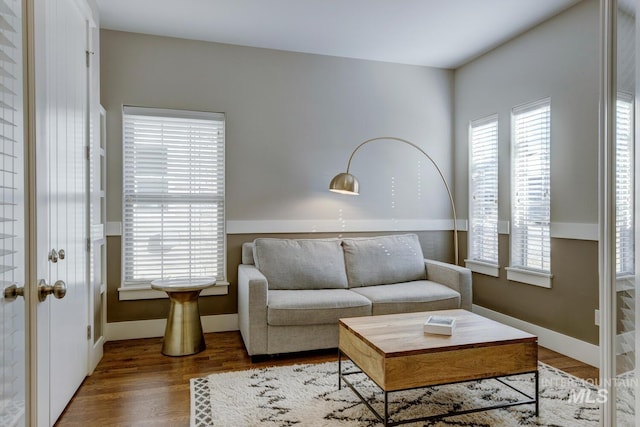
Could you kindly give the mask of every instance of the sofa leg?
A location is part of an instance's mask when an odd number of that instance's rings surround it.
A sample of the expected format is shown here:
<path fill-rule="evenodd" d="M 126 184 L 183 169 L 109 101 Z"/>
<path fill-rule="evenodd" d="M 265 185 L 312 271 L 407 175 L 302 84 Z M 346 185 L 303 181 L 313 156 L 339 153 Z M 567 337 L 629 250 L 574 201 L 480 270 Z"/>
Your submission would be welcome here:
<path fill-rule="evenodd" d="M 251 358 L 251 363 L 258 363 L 266 361 L 272 358 L 270 357 L 272 356 L 264 354 L 262 355 L 254 355 L 250 356 Z"/>

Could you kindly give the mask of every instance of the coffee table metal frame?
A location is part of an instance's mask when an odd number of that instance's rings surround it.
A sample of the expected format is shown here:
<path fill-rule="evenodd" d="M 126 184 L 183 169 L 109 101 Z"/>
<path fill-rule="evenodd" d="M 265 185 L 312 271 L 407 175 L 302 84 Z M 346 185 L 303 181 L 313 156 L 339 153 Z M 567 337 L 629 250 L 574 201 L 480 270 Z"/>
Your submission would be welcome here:
<path fill-rule="evenodd" d="M 535 415 L 539 416 L 539 374 L 538 370 L 505 376 L 499 376 L 487 377 L 477 380 L 467 380 L 438 384 L 431 384 L 426 386 L 409 388 L 399 390 L 387 391 L 379 387 L 383 391 L 384 399 L 384 414 L 380 414 L 367 400 L 346 377 L 350 375 L 364 373 L 375 385 L 375 383 L 358 365 L 339 349 L 338 352 L 338 390 L 342 389 L 342 383 L 343 381 L 359 398 L 385 427 L 390 427 L 409 423 L 435 420 L 455 416 L 527 404 L 535 404 Z M 389 412 L 388 408 L 389 400 L 389 394 L 399 392 L 430 387 L 438 385 L 449 385 L 467 382 L 488 380 L 494 379 L 524 396 L 527 400 L 523 400 L 490 406 L 459 411 L 455 411 L 404 420 L 394 421 L 389 421 Z M 535 395 L 531 396 L 524 392 L 503 381 L 502 378 L 533 374 L 535 377 Z M 360 369 L 358 371 L 342 372 L 342 354 L 356 366 Z"/>

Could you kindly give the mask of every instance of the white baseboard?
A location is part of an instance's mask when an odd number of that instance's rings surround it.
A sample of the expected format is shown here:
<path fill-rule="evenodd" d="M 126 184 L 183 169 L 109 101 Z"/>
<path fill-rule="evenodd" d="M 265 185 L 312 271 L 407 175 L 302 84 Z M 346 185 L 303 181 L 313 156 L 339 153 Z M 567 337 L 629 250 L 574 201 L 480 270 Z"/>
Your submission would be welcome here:
<path fill-rule="evenodd" d="M 595 367 L 600 367 L 600 355 L 598 346 L 554 331 L 477 305 L 473 305 L 472 312 L 522 330 L 538 336 L 540 345 Z M 131 321 L 107 323 L 105 327 L 105 341 L 158 337 L 163 337 L 167 319 L 151 319 L 153 320 Z M 226 314 L 224 315 L 210 315 L 201 317 L 204 333 L 238 330 L 238 314 Z"/>
<path fill-rule="evenodd" d="M 539 345 L 560 353 L 595 367 L 600 367 L 600 353 L 599 346 L 589 343 L 519 319 L 479 306 L 474 304 L 472 310 L 474 313 L 519 329 L 537 336 Z"/>
<path fill-rule="evenodd" d="M 131 321 L 107 323 L 105 327 L 105 335 L 106 341 L 110 341 L 142 338 L 161 337 L 165 334 L 166 319 L 151 319 L 153 320 Z M 215 315 L 201 316 L 202 325 L 204 333 L 213 332 L 218 332 L 238 330 L 238 314 L 225 314 L 223 315 Z"/>

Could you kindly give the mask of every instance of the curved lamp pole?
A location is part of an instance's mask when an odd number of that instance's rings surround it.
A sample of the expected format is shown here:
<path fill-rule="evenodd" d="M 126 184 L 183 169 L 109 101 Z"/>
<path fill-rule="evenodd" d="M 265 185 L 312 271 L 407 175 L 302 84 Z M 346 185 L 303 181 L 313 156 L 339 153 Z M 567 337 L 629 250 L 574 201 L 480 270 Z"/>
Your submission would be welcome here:
<path fill-rule="evenodd" d="M 453 217 L 454 247 L 454 252 L 455 264 L 458 265 L 458 249 L 457 222 L 455 206 L 452 194 L 448 184 L 441 170 L 435 161 L 425 151 L 415 144 L 405 139 L 389 136 L 377 137 L 369 139 L 363 142 L 356 147 L 351 154 L 348 161 L 346 172 L 337 174 L 331 181 L 329 187 L 330 191 L 351 195 L 359 195 L 359 183 L 355 176 L 349 173 L 351 162 L 356 152 L 365 145 L 371 142 L 379 140 L 391 140 L 401 142 L 411 146 L 421 153 L 431 162 L 438 172 L 447 191 L 451 206 Z"/>

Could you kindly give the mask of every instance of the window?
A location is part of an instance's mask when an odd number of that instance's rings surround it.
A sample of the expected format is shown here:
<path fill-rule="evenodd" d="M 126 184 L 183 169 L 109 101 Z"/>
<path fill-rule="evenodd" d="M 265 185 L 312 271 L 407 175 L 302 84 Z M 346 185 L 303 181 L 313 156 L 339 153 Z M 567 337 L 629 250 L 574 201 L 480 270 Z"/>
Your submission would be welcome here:
<path fill-rule="evenodd" d="M 214 277 L 217 281 L 226 281 L 225 268 L 224 170 L 225 114 L 128 107 L 123 108 L 123 286 L 146 285 L 153 279 L 194 276 Z"/>
<path fill-rule="evenodd" d="M 550 236 L 550 99 L 546 99 L 518 107 L 512 109 L 512 178 L 511 217 L 511 267 L 508 271 L 508 279 L 546 287 L 551 287 L 550 263 L 551 259 Z"/>
<path fill-rule="evenodd" d="M 616 273 L 618 277 L 630 276 L 634 274 L 634 196 L 634 165 L 633 134 L 634 130 L 633 121 L 633 104 L 631 95 L 619 93 L 616 105 L 616 167 L 615 182 L 616 204 Z"/>
<path fill-rule="evenodd" d="M 498 133 L 498 117 L 494 115 L 471 122 L 469 131 L 470 147 L 470 169 L 469 258 L 466 262 L 467 267 L 477 272 L 498 277 Z"/>

